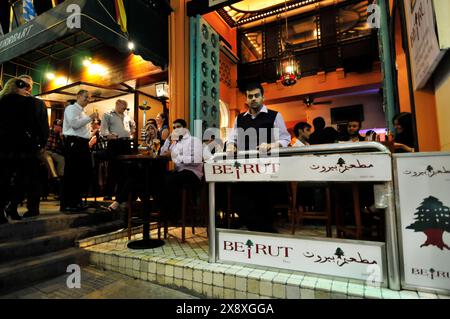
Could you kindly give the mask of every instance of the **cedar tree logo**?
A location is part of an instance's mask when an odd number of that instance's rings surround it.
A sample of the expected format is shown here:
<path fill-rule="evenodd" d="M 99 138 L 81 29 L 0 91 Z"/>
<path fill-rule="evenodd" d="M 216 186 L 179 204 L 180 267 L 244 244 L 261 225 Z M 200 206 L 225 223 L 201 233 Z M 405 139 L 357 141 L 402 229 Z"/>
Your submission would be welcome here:
<path fill-rule="evenodd" d="M 442 250 L 446 249 L 450 250 L 450 247 L 444 243 L 443 238 L 444 232 L 450 232 L 450 208 L 446 206 L 438 199 L 432 196 L 426 198 L 418 208 L 415 214 L 415 222 L 406 228 L 416 231 L 414 232 L 423 232 L 427 237 L 426 242 L 420 247 L 435 246 Z"/>

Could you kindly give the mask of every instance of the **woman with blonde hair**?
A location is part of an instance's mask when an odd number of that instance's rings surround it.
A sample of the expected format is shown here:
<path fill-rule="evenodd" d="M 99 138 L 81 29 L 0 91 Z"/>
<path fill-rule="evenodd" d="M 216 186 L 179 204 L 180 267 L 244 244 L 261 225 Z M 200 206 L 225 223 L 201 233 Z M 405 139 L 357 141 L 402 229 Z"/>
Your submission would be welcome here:
<path fill-rule="evenodd" d="M 5 86 L 0 92 L 0 139 L 2 143 L 0 150 L 0 191 L 0 224 L 8 222 L 7 215 L 14 220 L 20 220 L 21 218 L 16 211 L 6 211 L 7 217 L 5 214 L 6 205 L 10 202 L 14 202 L 18 200 L 19 195 L 27 182 L 27 178 L 29 171 L 30 163 L 35 155 L 35 151 L 33 137 L 37 131 L 34 108 L 34 99 L 27 94 L 31 87 L 27 82 L 19 78 L 12 78 L 6 82 Z"/>

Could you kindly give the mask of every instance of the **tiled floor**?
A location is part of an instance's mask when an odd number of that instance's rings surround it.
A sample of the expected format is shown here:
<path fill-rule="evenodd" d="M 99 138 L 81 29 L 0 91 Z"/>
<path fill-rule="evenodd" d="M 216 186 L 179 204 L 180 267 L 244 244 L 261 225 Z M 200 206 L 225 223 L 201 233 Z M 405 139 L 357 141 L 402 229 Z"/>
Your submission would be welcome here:
<path fill-rule="evenodd" d="M 208 241 L 205 229 L 196 229 L 197 233 L 193 236 L 187 228 L 187 243 L 182 244 L 179 239 L 181 236 L 179 228 L 171 228 L 170 235 L 163 247 L 146 250 L 129 250 L 127 246 L 128 238 L 118 238 L 125 233 L 118 233 L 108 236 L 103 236 L 82 241 L 79 245 L 91 252 L 91 264 L 101 268 L 174 288 L 182 288 L 204 296 L 208 298 L 233 299 L 263 299 L 267 298 L 298 299 L 360 299 L 364 298 L 379 299 L 400 299 L 449 298 L 444 296 L 406 291 L 398 292 L 383 288 L 367 286 L 356 281 L 339 279 L 333 279 L 296 272 L 238 265 L 212 264 L 208 263 Z M 135 234 L 132 239 L 142 239 L 142 234 Z M 156 238 L 156 229 L 152 233 L 152 238 Z"/>
<path fill-rule="evenodd" d="M 101 271 L 91 267 L 81 269 L 81 279 L 79 289 L 71 289 L 67 287 L 68 274 L 36 284 L 27 288 L 4 296 L 0 296 L 0 299 L 198 299 L 196 297 L 178 290 L 172 289 L 151 283 L 147 281 L 136 280 L 124 275 L 108 271 Z"/>
<path fill-rule="evenodd" d="M 252 298 L 267 298 L 312 299 L 316 298 L 349 299 L 371 298 L 378 299 L 435 299 L 439 298 L 446 299 L 450 298 L 446 296 L 405 291 L 398 292 L 383 288 L 369 287 L 351 280 L 333 279 L 302 273 L 238 265 L 208 264 L 208 242 L 205 229 L 197 229 L 197 235 L 192 235 L 188 227 L 187 232 L 188 243 L 182 244 L 177 238 L 181 238 L 180 229 L 170 229 L 171 235 L 163 247 L 151 250 L 128 250 L 127 245 L 126 231 L 121 231 L 80 241 L 79 246 L 91 252 L 91 264 L 97 267 L 178 289 L 182 288 L 209 298 L 239 299 Z M 54 201 L 41 202 L 41 214 L 46 215 L 59 214 L 58 202 Z M 316 227 L 304 227 L 296 234 L 304 236 L 325 236 L 324 227 Z M 133 228 L 133 239 L 141 239 L 142 228 Z M 280 233 L 290 233 L 288 228 L 278 227 Z M 156 229 L 151 236 L 156 238 Z M 24 212 L 25 208 L 21 207 L 20 212 Z"/>

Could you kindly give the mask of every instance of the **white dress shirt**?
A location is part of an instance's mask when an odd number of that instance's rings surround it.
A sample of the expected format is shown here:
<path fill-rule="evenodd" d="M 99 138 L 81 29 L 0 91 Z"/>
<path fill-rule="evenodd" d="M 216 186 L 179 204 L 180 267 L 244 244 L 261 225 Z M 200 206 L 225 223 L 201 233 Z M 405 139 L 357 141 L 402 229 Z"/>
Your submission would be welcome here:
<path fill-rule="evenodd" d="M 296 138 L 294 139 L 295 141 L 296 142 L 292 144 L 292 147 L 300 147 L 309 146 L 310 144 L 306 142 L 302 142 L 300 139 Z"/>
<path fill-rule="evenodd" d="M 282 116 L 280 112 L 278 112 L 274 122 L 274 128 L 275 138 L 279 137 L 272 143 L 279 143 L 283 148 L 287 147 L 291 142 L 291 136 L 288 131 L 286 125 Z M 236 128 L 237 130 L 237 117 L 234 124 L 234 129 L 231 131 L 227 140 L 229 142 L 231 142 L 237 145 L 237 137 L 238 139 Z M 251 115 L 252 119 L 254 119 L 261 113 L 268 113 L 268 109 L 264 104 L 259 113 L 252 115 L 248 110 L 243 116 Z M 278 132 L 278 137 L 277 135 Z"/>
<path fill-rule="evenodd" d="M 84 111 L 82 106 L 76 103 L 71 105 L 66 108 L 64 113 L 63 132 L 63 136 L 71 136 L 78 137 L 90 140 L 90 124 L 92 120 Z"/>
<path fill-rule="evenodd" d="M 182 139 L 176 142 L 171 143 L 170 138 L 167 139 L 161 149 L 161 155 L 167 151 L 171 151 L 172 160 L 175 165 L 175 171 L 179 172 L 184 170 L 188 170 L 192 172 L 201 180 L 203 176 L 203 146 L 201 141 L 196 137 L 191 136 L 189 132 L 188 132 L 183 135 Z"/>
<path fill-rule="evenodd" d="M 104 114 L 102 121 L 101 128 L 100 132 L 103 137 L 106 137 L 112 134 L 115 134 L 121 139 L 131 138 L 133 133 L 136 129 L 136 125 L 134 121 L 126 114 L 120 115 L 114 110 Z"/>

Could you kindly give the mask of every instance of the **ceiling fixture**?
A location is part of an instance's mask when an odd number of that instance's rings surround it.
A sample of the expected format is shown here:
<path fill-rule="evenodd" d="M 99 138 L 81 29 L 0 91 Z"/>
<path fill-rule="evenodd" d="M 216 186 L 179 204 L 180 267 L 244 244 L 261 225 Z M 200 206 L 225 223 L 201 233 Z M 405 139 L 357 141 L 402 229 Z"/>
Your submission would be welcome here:
<path fill-rule="evenodd" d="M 332 103 L 332 101 L 325 101 L 315 102 L 314 98 L 310 97 L 311 96 L 307 96 L 303 98 L 303 102 L 307 108 L 309 108 L 314 105 L 331 105 Z"/>
<path fill-rule="evenodd" d="M 56 77 L 56 75 L 52 72 L 47 72 L 46 74 L 46 78 L 51 81 L 55 79 Z"/>
<path fill-rule="evenodd" d="M 84 63 L 82 64 L 86 67 L 88 67 L 92 65 L 92 58 L 85 58 L 82 63 Z"/>
<path fill-rule="evenodd" d="M 134 42 L 130 41 L 129 43 L 128 41 L 128 48 L 130 51 L 134 51 L 135 47 L 135 46 Z"/>
<path fill-rule="evenodd" d="M 301 73 L 298 61 L 296 59 L 292 44 L 289 42 L 288 17 L 288 13 L 287 0 L 285 0 L 286 27 L 286 33 L 284 39 L 282 39 L 282 52 L 280 56 L 279 61 L 278 71 L 282 85 L 289 87 L 295 85 L 297 81 L 301 76 Z"/>

